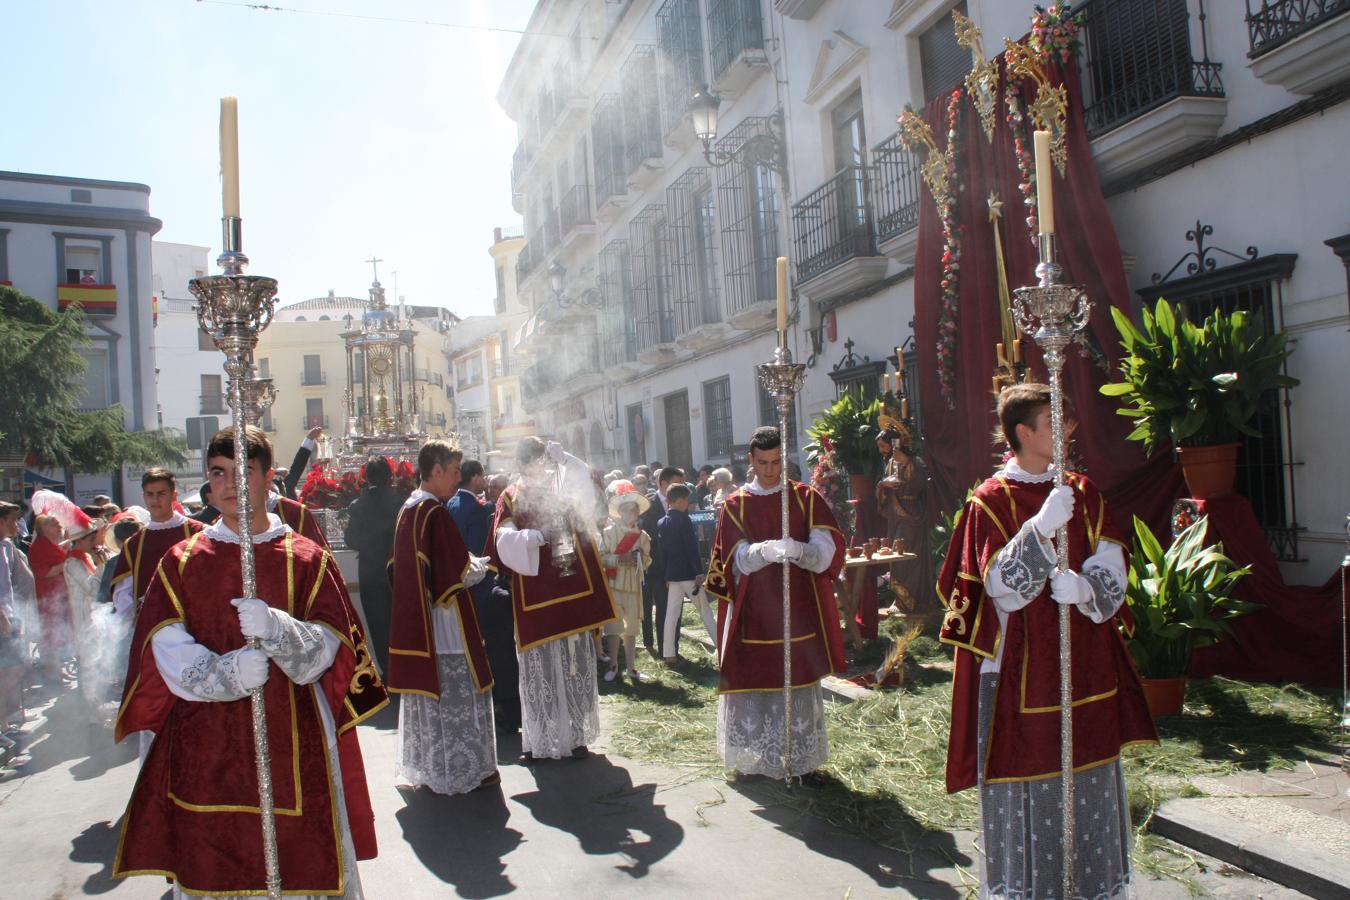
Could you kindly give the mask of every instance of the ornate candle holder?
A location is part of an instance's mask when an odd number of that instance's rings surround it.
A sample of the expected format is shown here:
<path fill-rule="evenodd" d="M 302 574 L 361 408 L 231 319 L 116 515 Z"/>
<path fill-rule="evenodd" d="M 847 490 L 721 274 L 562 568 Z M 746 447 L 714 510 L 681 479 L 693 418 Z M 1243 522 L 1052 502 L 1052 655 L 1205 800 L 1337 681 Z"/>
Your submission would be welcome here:
<path fill-rule="evenodd" d="M 806 366 L 792 362 L 792 357 L 781 336 L 772 361 L 757 367 L 760 383 L 774 399 L 778 411 L 782 466 L 780 478 L 781 516 L 781 534 L 785 538 L 789 537 L 789 512 L 787 451 L 789 443 L 788 434 L 788 421 L 794 398 L 803 386 Z M 783 604 L 782 608 L 784 685 L 783 690 L 784 714 L 784 728 L 782 758 L 784 782 L 791 782 L 790 762 L 792 742 L 791 653 L 792 642 L 791 636 L 790 564 L 785 560 L 782 565 Z"/>
<path fill-rule="evenodd" d="M 241 532 L 251 531 L 252 503 L 248 490 L 247 443 L 245 426 L 252 410 L 260 421 L 264 396 L 268 406 L 275 392 L 266 390 L 270 379 L 250 379 L 252 358 L 259 334 L 272 320 L 277 283 L 273 278 L 242 274 L 249 261 L 242 251 L 242 221 L 237 217 L 223 218 L 223 251 L 217 261 L 226 274 L 191 279 L 188 286 L 199 302 L 196 307 L 200 325 L 225 356 L 224 368 L 228 376 L 228 394 L 234 431 L 235 481 L 238 516 Z M 274 813 L 274 797 L 263 692 L 260 687 L 250 692 L 255 758 L 258 775 L 268 897 L 278 900 L 282 897 Z M 257 596 L 253 543 L 248 534 L 241 534 L 240 548 L 243 597 Z"/>
<path fill-rule="evenodd" d="M 1066 455 L 1062 374 L 1066 348 L 1087 325 L 1091 304 L 1081 286 L 1060 284 L 1058 280 L 1063 271 L 1056 261 L 1054 234 L 1041 233 L 1038 240 L 1039 262 L 1036 271 L 1039 282 L 1036 286 L 1018 288 L 1012 310 L 1018 329 L 1033 338 L 1042 350 L 1049 376 L 1055 485 L 1063 485 Z M 1072 692 L 1070 632 L 1070 606 L 1059 605 L 1061 751 L 1061 771 L 1063 798 L 1063 897 L 1073 897 L 1074 865 L 1074 814 Z M 1069 569 L 1067 526 L 1061 526 L 1056 535 L 1057 564 L 1061 571 Z"/>
<path fill-rule="evenodd" d="M 260 427 L 264 416 L 275 402 L 276 390 L 273 379 L 256 377 L 256 368 L 250 367 L 250 377 L 243 381 L 243 391 L 244 415 L 246 424 Z"/>

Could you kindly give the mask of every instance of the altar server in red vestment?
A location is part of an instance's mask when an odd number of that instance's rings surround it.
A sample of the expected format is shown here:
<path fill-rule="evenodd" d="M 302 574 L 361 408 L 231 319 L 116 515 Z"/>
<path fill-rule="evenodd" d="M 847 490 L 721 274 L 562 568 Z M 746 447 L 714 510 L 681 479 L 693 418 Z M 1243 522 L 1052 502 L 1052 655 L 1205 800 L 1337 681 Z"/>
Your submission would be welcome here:
<path fill-rule="evenodd" d="M 718 750 L 726 766 L 744 775 L 780 776 L 783 772 L 784 715 L 791 717 L 792 740 L 788 771 L 796 777 L 810 774 L 827 760 L 828 748 L 821 677 L 845 669 L 839 618 L 832 584 L 844 562 L 844 542 L 828 502 L 810 486 L 784 479 L 780 430 L 767 425 L 752 432 L 748 457 L 754 478 L 727 498 L 719 514 L 705 589 L 719 601 L 720 675 L 717 733 Z M 792 710 L 784 710 L 783 607 L 782 562 L 790 563 Z M 782 537 L 781 495 L 785 482 L 789 491 L 789 537 Z"/>
<path fill-rule="evenodd" d="M 403 784 L 427 788 L 439 794 L 457 794 L 498 783 L 495 732 L 491 695 L 492 675 L 470 588 L 487 574 L 487 558 L 470 555 L 444 503 L 455 494 L 460 480 L 461 451 L 445 440 L 432 440 L 419 449 L 418 464 L 421 484 L 405 502 L 399 514 L 389 568 L 392 586 L 389 689 L 404 694 L 400 706 L 396 778 Z"/>
<path fill-rule="evenodd" d="M 231 428 L 216 434 L 207 447 L 208 478 L 222 518 L 204 531 L 172 547 L 162 559 L 139 614 L 125 693 L 117 723 L 117 739 L 140 729 L 157 732 L 123 818 L 113 875 L 157 874 L 172 879 L 174 896 L 227 896 L 264 893 L 266 883 L 249 691 L 261 686 L 266 704 L 282 888 L 289 895 L 363 897 L 356 861 L 376 855 L 374 822 L 354 725 L 387 703 L 332 556 L 257 505 L 248 524 L 239 522 L 234 476 L 234 432 Z M 249 489 L 262 499 L 272 475 L 271 447 L 263 431 L 247 428 Z M 241 598 L 240 530 L 250 531 L 255 550 L 258 598 Z M 258 650 L 245 646 L 250 637 L 261 641 Z"/>
<path fill-rule="evenodd" d="M 592 630 L 618 619 L 594 533 L 595 490 L 586 463 L 567 453 L 557 444 L 529 436 L 516 445 L 521 479 L 504 490 L 497 500 L 491 558 L 501 577 L 509 583 L 515 618 L 522 717 L 522 762 L 542 758 L 585 757 L 599 730 L 597 669 Z M 549 459 L 556 469 L 548 471 Z"/>
<path fill-rule="evenodd" d="M 1074 761 L 1076 798 L 1075 887 L 1082 897 L 1125 897 L 1131 888 L 1129 808 L 1119 758 L 1123 746 L 1158 741 L 1139 681 L 1118 626 L 1133 627 L 1126 605 L 1127 545 L 1096 486 L 1082 474 L 1066 473 L 1067 484 L 1055 488 L 1049 387 L 1025 383 L 1004 389 L 997 402 L 1000 426 L 1014 457 L 975 490 L 955 529 L 937 588 L 947 609 L 940 639 L 957 649 L 946 781 L 951 793 L 979 784 L 983 833 L 982 895 L 1018 898 L 1059 896 L 1063 861 L 1058 608 L 1071 605 Z M 1054 534 L 1067 524 L 1070 569 L 1057 572 Z"/>
<path fill-rule="evenodd" d="M 134 614 L 135 609 L 144 598 L 161 557 L 174 545 L 203 529 L 202 523 L 185 517 L 177 508 L 176 480 L 173 473 L 164 468 L 151 468 L 142 475 L 143 500 L 151 520 L 125 542 L 114 564 L 112 600 L 117 615 Z"/>

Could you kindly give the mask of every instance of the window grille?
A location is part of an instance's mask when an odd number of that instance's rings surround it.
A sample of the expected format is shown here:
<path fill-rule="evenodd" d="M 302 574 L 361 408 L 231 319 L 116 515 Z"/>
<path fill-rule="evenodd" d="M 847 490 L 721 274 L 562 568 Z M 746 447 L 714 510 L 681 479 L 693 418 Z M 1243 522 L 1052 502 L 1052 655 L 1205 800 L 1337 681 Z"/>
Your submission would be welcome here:
<path fill-rule="evenodd" d="M 727 165 L 717 170 L 718 200 L 717 206 L 722 218 L 722 260 L 726 293 L 725 309 L 728 316 L 740 313 L 762 300 L 773 300 L 776 290 L 776 260 L 780 253 L 780 224 L 777 176 L 771 166 L 761 162 L 746 162 Z M 751 136 L 771 133 L 770 117 L 747 117 L 716 144 L 719 152 L 734 152 Z"/>
<path fill-rule="evenodd" d="M 623 115 L 619 94 L 605 94 L 598 100 L 592 115 L 592 150 L 594 158 L 597 204 L 602 204 L 611 198 L 623 196 L 627 192 L 626 179 L 625 146 L 623 136 Z"/>
<path fill-rule="evenodd" d="M 715 80 L 720 78 L 745 50 L 763 50 L 764 40 L 760 0 L 709 0 L 708 13 L 711 61 Z"/>
<path fill-rule="evenodd" d="M 598 255 L 598 283 L 603 299 L 605 365 L 610 366 L 637 360 L 637 318 L 632 280 L 632 271 L 629 244 L 627 240 L 615 240 L 607 244 Z"/>
<path fill-rule="evenodd" d="M 703 412 L 705 427 L 706 459 L 730 459 L 733 442 L 733 428 L 730 383 L 729 375 L 703 383 Z"/>
<path fill-rule="evenodd" d="M 712 201 L 710 173 L 707 167 L 693 167 L 672 183 L 667 192 L 667 204 L 672 242 L 672 291 L 678 334 L 685 334 L 702 324 L 721 321 L 721 303 L 717 280 L 716 258 L 713 246 L 716 240 L 715 211 Z"/>
<path fill-rule="evenodd" d="M 692 95 L 705 81 L 702 25 L 699 8 L 699 0 L 666 0 L 657 13 L 661 74 L 663 118 L 663 128 L 666 133 L 672 132 L 685 116 Z"/>
<path fill-rule="evenodd" d="M 637 336 L 639 350 L 675 341 L 675 326 L 671 299 L 670 268 L 671 257 L 670 234 L 665 207 L 660 204 L 651 204 L 641 210 L 630 223 L 630 236 L 635 304 L 638 320 Z"/>
<path fill-rule="evenodd" d="M 1225 96 L 1219 73 L 1221 64 L 1208 61 L 1204 30 L 1204 4 L 1200 1 L 1203 58 L 1199 61 L 1192 60 L 1188 0 L 1090 0 L 1081 8 L 1085 19 L 1086 74 L 1085 124 L 1090 138 L 1105 133 L 1169 101 L 1182 96 Z"/>
<path fill-rule="evenodd" d="M 1292 452 L 1291 403 L 1289 389 L 1272 389 L 1267 402 L 1252 424 L 1261 436 L 1243 436 L 1239 453 L 1235 489 L 1249 500 L 1278 561 L 1299 560 L 1297 515 L 1294 486 L 1295 464 Z M 1268 334 L 1284 329 L 1282 284 L 1292 275 L 1296 254 L 1272 254 L 1172 281 L 1165 281 L 1136 292 L 1149 307 L 1161 296 L 1178 306 L 1191 321 L 1199 322 L 1216 309 L 1228 313 L 1241 309 Z"/>
<path fill-rule="evenodd" d="M 620 75 L 623 122 L 623 129 L 627 140 L 625 174 L 631 175 L 639 168 L 644 160 L 663 157 L 661 113 L 656 58 L 656 48 L 652 45 L 637 45 L 623 64 Z"/>
<path fill-rule="evenodd" d="M 925 104 L 940 95 L 958 86 L 973 66 L 970 51 L 960 45 L 956 39 L 950 10 L 936 20 L 933 25 L 919 35 L 920 60 Z M 964 16 L 968 14 L 967 3 L 963 0 L 950 8 L 961 12 Z"/>
<path fill-rule="evenodd" d="M 884 241 L 917 227 L 920 207 L 920 161 L 904 143 L 898 132 L 874 147 L 871 152 L 875 175 L 872 181 L 874 211 L 876 218 L 876 236 L 879 241 Z"/>

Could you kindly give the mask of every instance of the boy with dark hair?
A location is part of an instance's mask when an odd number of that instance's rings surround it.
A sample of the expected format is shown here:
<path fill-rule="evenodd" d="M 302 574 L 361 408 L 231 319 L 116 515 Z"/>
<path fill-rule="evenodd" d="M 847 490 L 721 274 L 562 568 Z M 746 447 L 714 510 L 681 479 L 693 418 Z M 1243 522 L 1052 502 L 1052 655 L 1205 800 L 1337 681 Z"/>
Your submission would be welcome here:
<path fill-rule="evenodd" d="M 460 484 L 462 452 L 446 440 L 432 440 L 423 445 L 417 457 L 421 484 L 401 507 L 389 569 L 393 591 L 389 684 L 391 691 L 404 694 L 400 704 L 397 778 L 399 782 L 449 796 L 499 783 L 491 690 L 493 678 L 470 589 L 487 575 L 486 559 L 469 552 L 445 505 Z"/>
<path fill-rule="evenodd" d="M 246 431 L 248 485 L 251 519 L 243 521 L 236 487 L 233 428 L 217 433 L 207 446 L 208 479 L 222 516 L 217 523 L 170 548 L 161 561 L 139 615 L 116 736 L 147 729 L 167 738 L 153 741 L 123 819 L 113 875 L 157 874 L 174 880 L 174 894 L 265 894 L 266 868 L 261 842 L 250 691 L 261 690 L 271 730 L 277 845 L 284 893 L 361 897 L 357 861 L 376 854 L 374 821 L 354 725 L 388 702 L 374 671 L 361 668 L 364 640 L 335 562 L 324 549 L 290 530 L 261 503 L 272 477 L 272 450 L 265 433 L 251 425 Z M 257 597 L 242 597 L 240 540 L 251 540 L 254 547 Z"/>
<path fill-rule="evenodd" d="M 692 492 L 688 485 L 677 483 L 669 486 L 666 493 L 667 513 L 657 522 L 658 541 L 662 549 L 663 569 L 667 590 L 662 627 L 662 653 L 666 665 L 673 667 L 678 663 L 679 630 L 684 601 L 696 593 L 696 584 L 704 570 L 692 521 L 687 513 Z M 710 633 L 715 634 L 715 625 Z"/>
<path fill-rule="evenodd" d="M 144 507 L 150 512 L 150 522 L 142 529 L 128 538 L 114 561 L 112 579 L 112 598 L 115 614 L 122 615 L 133 613 L 143 600 L 160 560 L 171 547 L 199 532 L 205 527 L 201 522 L 187 518 L 175 508 L 177 496 L 175 475 L 167 469 L 151 468 L 144 473 L 141 480 Z"/>
<path fill-rule="evenodd" d="M 663 555 L 658 526 L 667 509 L 666 494 L 672 485 L 684 483 L 684 472 L 676 466 L 662 467 L 655 468 L 656 489 L 648 492 L 650 507 L 641 518 L 641 525 L 652 540 L 652 562 L 644 580 L 643 635 L 645 648 L 659 659 L 675 656 L 675 649 L 667 650 L 664 641 L 668 591 L 665 581 Z"/>
<path fill-rule="evenodd" d="M 1127 578 L 1126 535 L 1117 528 L 1097 487 L 1081 474 L 1065 473 L 1066 484 L 1054 486 L 1050 388 L 1037 383 L 1007 387 L 998 398 L 998 417 L 1013 458 L 975 490 L 954 531 L 937 587 L 947 611 L 939 639 L 957 649 L 946 779 L 949 793 L 979 785 L 983 830 L 982 883 L 986 892 L 1011 896 L 1050 896 L 1060 891 L 1062 864 L 1060 762 L 1059 608 L 1070 605 L 1073 658 L 1073 756 L 1076 797 L 1075 884 L 1080 896 L 1126 896 L 1131 884 L 1129 805 L 1118 755 L 1125 745 L 1157 741 L 1138 677 L 1116 624 L 1131 625 L 1124 599 Z M 1057 571 L 1056 535 L 1060 526 L 1067 526 L 1069 569 Z"/>

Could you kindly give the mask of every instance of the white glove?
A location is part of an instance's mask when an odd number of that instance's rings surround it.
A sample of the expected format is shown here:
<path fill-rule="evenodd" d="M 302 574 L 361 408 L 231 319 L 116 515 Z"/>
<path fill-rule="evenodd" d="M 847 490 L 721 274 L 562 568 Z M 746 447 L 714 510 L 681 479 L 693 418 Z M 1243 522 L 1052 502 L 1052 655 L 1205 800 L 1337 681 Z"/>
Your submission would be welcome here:
<path fill-rule="evenodd" d="M 240 686 L 247 691 L 251 691 L 264 685 L 268 678 L 269 672 L 269 657 L 262 651 L 249 648 L 245 648 L 237 652 L 235 659 Z"/>
<path fill-rule="evenodd" d="M 1061 526 L 1065 525 L 1072 519 L 1075 502 L 1075 496 L 1072 488 L 1068 485 L 1060 485 L 1053 488 L 1040 509 L 1030 520 L 1037 533 L 1044 538 L 1053 538 Z"/>
<path fill-rule="evenodd" d="M 560 443 L 551 441 L 546 444 L 546 455 L 557 464 L 561 464 L 565 462 L 567 454 Z"/>
<path fill-rule="evenodd" d="M 523 529 L 522 532 L 528 545 L 533 546 L 542 546 L 548 543 L 541 530 L 533 529 Z"/>
<path fill-rule="evenodd" d="M 280 626 L 272 609 L 262 600 L 255 598 L 235 598 L 230 602 L 238 611 L 240 628 L 245 638 L 257 638 L 264 641 L 276 639 Z"/>
<path fill-rule="evenodd" d="M 788 558 L 788 551 L 784 541 L 779 538 L 762 542 L 758 545 L 760 549 L 760 556 L 766 563 L 773 564 L 781 563 Z"/>
<path fill-rule="evenodd" d="M 469 565 L 465 573 L 464 586 L 468 588 L 474 587 L 483 581 L 487 573 L 488 557 L 480 557 L 469 553 Z"/>
<path fill-rule="evenodd" d="M 792 562 L 796 562 L 800 561 L 808 545 L 802 542 L 790 538 L 786 538 L 779 541 L 783 548 L 785 559 Z"/>
<path fill-rule="evenodd" d="M 1050 583 L 1051 595 L 1055 602 L 1064 605 L 1083 605 L 1093 601 L 1094 593 L 1091 583 L 1081 575 L 1071 570 L 1057 572 L 1050 577 Z"/>

